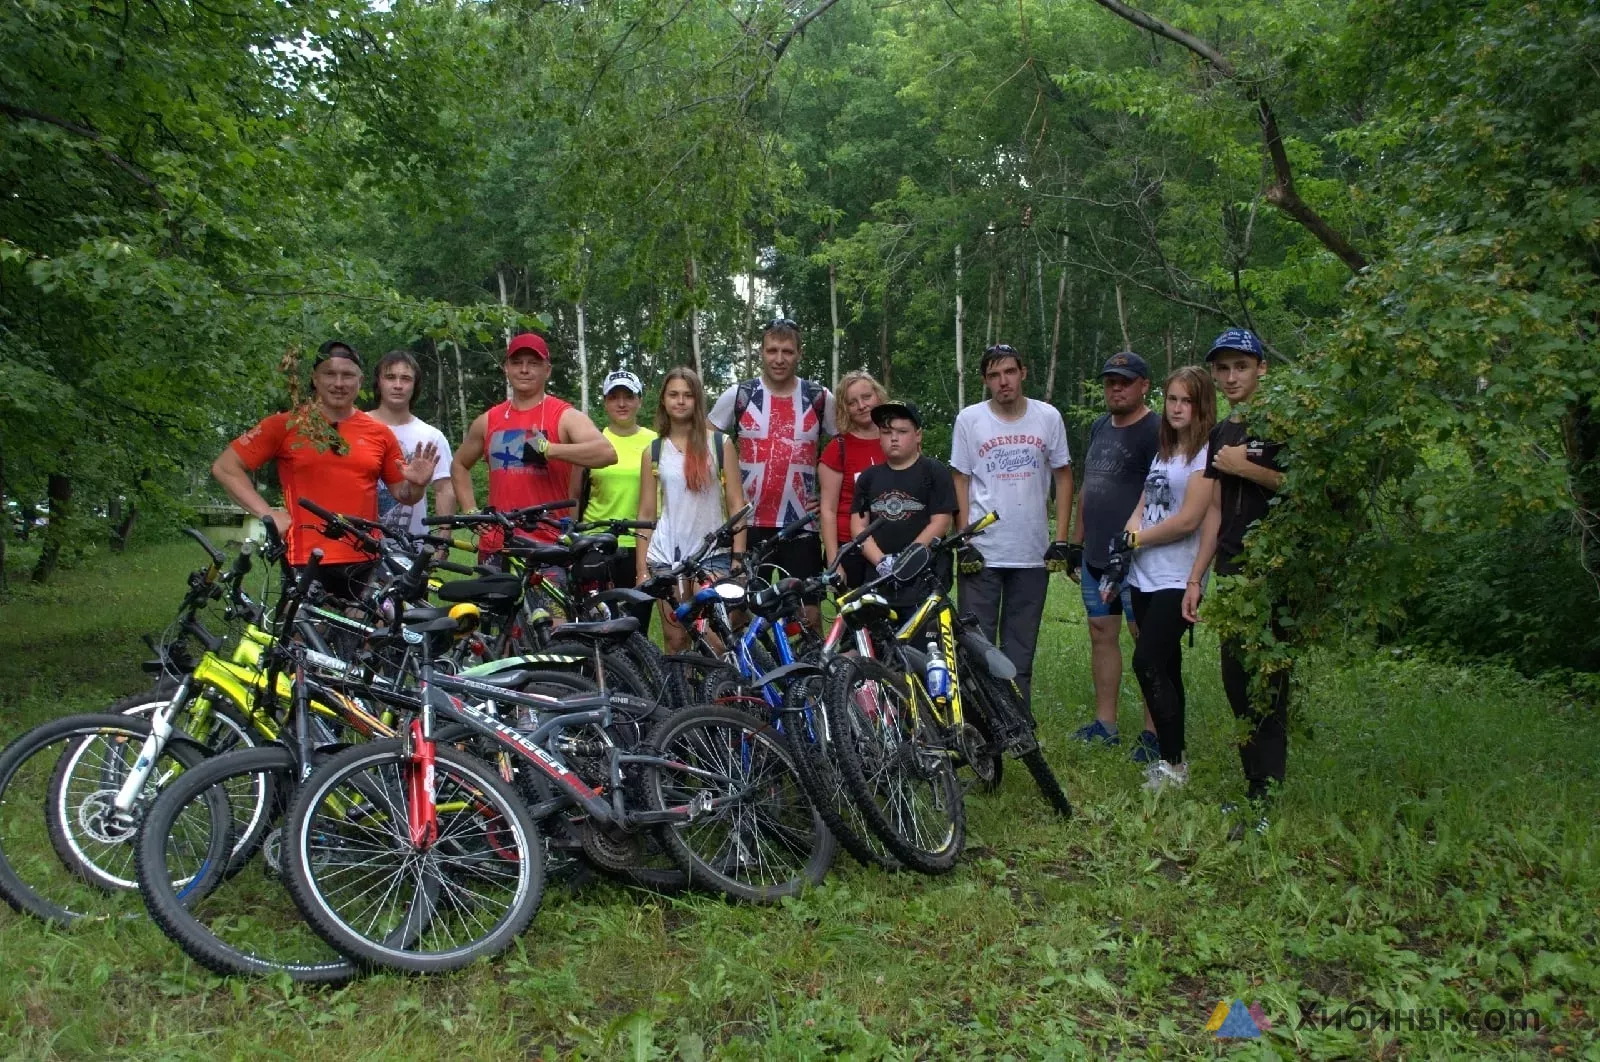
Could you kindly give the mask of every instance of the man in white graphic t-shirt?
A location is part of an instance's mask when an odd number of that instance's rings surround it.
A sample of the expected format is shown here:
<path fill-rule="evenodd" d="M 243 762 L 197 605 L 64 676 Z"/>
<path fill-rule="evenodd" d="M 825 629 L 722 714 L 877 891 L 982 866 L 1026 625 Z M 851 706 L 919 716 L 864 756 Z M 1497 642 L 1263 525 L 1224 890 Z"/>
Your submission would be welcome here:
<path fill-rule="evenodd" d="M 997 344 L 985 350 L 980 368 L 990 399 L 961 410 L 955 425 L 951 458 L 958 508 L 958 528 L 992 511 L 1000 518 L 974 543 L 984 558 L 983 569 L 959 575 L 960 608 L 976 614 L 985 633 L 1017 667 L 1017 682 L 1031 709 L 1032 664 L 1048 588 L 1049 571 L 1064 565 L 1073 491 L 1073 477 L 1066 431 L 1061 414 L 1053 406 L 1027 398 L 1022 389 L 1028 373 L 1020 355 L 1011 345 Z M 1049 524 L 1049 495 L 1054 487 L 1056 534 L 1052 542 Z"/>
<path fill-rule="evenodd" d="M 802 351 L 798 326 L 789 319 L 775 319 L 764 328 L 761 341 L 762 374 L 759 378 L 741 382 L 721 395 L 710 412 L 711 423 L 737 441 L 741 478 L 746 499 L 754 505 L 748 543 L 752 547 L 771 539 L 785 526 L 820 507 L 815 476 L 820 441 L 837 433 L 834 397 L 824 385 L 796 375 Z M 815 529 L 780 544 L 768 555 L 771 564 L 802 580 L 820 573 L 823 567 L 819 533 Z M 807 603 L 808 624 L 815 629 L 821 626 L 816 603 Z"/>
<path fill-rule="evenodd" d="M 384 355 L 374 371 L 374 388 L 379 404 L 369 414 L 392 429 L 407 460 L 425 444 L 432 441 L 440 455 L 432 487 L 436 512 L 441 516 L 456 513 L 456 499 L 450 479 L 451 449 L 444 435 L 428 423 L 412 415 L 411 408 L 420 374 L 418 362 L 408 351 L 396 349 Z M 429 513 L 426 493 L 413 505 L 397 502 L 380 480 L 378 487 L 379 518 L 385 525 L 416 534 L 428 531 L 421 522 Z"/>

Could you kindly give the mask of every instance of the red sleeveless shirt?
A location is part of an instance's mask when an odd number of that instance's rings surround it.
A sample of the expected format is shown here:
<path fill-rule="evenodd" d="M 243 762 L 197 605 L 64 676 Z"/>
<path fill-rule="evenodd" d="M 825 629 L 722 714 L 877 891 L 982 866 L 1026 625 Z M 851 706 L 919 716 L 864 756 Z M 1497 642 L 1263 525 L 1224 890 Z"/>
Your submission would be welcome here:
<path fill-rule="evenodd" d="M 551 442 L 560 442 L 559 423 L 564 413 L 575 407 L 547 393 L 542 400 L 529 409 L 517 410 L 509 400 L 493 407 L 487 412 L 486 435 L 486 456 L 489 464 L 488 489 L 489 506 L 502 511 L 549 503 L 570 498 L 572 465 L 564 461 L 524 462 L 524 446 L 542 435 Z M 498 532 L 484 534 L 479 546 L 487 552 L 500 548 Z M 541 541 L 554 542 L 558 535 L 554 529 L 542 527 L 532 536 Z M 572 510 L 552 512 L 553 519 L 576 516 Z"/>

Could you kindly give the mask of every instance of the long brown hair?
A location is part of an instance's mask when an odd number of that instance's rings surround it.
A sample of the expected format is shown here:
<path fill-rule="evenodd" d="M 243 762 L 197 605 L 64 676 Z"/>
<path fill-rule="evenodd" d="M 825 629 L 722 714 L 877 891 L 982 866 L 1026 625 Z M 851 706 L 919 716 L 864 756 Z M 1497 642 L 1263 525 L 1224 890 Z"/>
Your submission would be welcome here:
<path fill-rule="evenodd" d="M 1185 366 L 1175 370 L 1163 384 L 1163 395 L 1169 395 L 1173 384 L 1182 384 L 1191 403 L 1192 411 L 1190 422 L 1181 432 L 1170 424 L 1163 411 L 1160 423 L 1159 440 L 1159 454 L 1164 461 L 1181 451 L 1185 459 L 1192 461 L 1206 443 L 1217 418 L 1217 408 L 1215 386 L 1210 375 L 1200 366 Z"/>
<path fill-rule="evenodd" d="M 667 411 L 665 399 L 668 386 L 675 379 L 683 380 L 691 390 L 694 398 L 688 449 L 684 461 L 686 484 L 691 493 L 705 490 L 712 480 L 712 461 L 707 439 L 711 430 L 706 409 L 704 387 L 699 374 L 689 367 L 677 367 L 668 372 L 662 382 L 655 419 L 655 432 L 664 439 L 671 438 L 672 420 Z"/>

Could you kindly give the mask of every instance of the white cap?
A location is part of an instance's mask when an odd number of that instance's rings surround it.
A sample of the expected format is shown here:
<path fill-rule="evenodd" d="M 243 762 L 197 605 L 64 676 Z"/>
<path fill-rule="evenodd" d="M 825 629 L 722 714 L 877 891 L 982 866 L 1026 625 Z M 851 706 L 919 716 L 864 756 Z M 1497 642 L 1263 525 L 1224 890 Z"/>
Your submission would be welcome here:
<path fill-rule="evenodd" d="M 605 378 L 602 389 L 602 395 L 608 395 L 614 389 L 618 387 L 626 388 L 638 396 L 642 396 L 643 386 L 638 376 L 628 370 L 617 370 L 612 372 Z"/>

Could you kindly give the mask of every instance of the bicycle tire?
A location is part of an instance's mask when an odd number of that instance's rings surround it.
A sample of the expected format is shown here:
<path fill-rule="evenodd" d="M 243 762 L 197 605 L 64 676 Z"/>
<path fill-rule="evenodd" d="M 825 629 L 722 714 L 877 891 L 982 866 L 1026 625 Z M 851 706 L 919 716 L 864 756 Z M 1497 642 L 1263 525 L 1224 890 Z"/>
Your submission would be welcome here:
<path fill-rule="evenodd" d="M 533 918 L 541 901 L 544 879 L 544 846 L 523 801 L 489 764 L 447 746 L 436 746 L 435 794 L 439 812 L 439 839 L 424 852 L 415 852 L 403 830 L 409 803 L 406 781 L 409 764 L 401 740 L 384 740 L 344 750 L 319 768 L 301 786 L 287 819 L 284 852 L 290 894 L 315 932 L 359 964 L 410 973 L 439 973 L 458 969 L 507 949 Z M 393 877 L 378 899 L 396 895 L 401 910 L 367 916 L 365 912 L 343 911 L 337 894 L 345 881 L 358 886 L 390 870 L 375 863 L 387 858 Z M 456 916 L 490 901 L 503 899 L 503 907 L 485 931 L 475 914 L 468 924 Z M 365 817 L 337 806 L 352 796 L 365 802 Z M 361 854 L 360 862 L 339 864 L 340 854 Z M 372 891 L 361 888 L 355 901 Z M 445 811 L 454 802 L 465 806 Z"/>
<path fill-rule="evenodd" d="M 710 704 L 689 707 L 668 717 L 650 737 L 649 748 L 670 760 L 722 776 L 717 782 L 682 770 L 656 766 L 646 767 L 646 794 L 656 812 L 691 804 L 704 797 L 726 796 L 735 785 L 746 797 L 660 831 L 663 844 L 689 877 L 691 885 L 712 887 L 734 901 L 770 904 L 822 881 L 833 861 L 837 843 L 805 793 L 786 742 L 765 720 L 731 706 Z"/>
<path fill-rule="evenodd" d="M 182 951 L 204 968 L 225 976 L 283 976 L 300 983 L 340 984 L 358 975 L 360 968 L 327 944 L 304 923 L 282 883 L 267 866 L 264 850 L 241 872 L 193 876 L 187 889 L 175 884 L 184 880 L 181 870 L 174 876 L 171 834 L 181 819 L 204 816 L 213 840 L 204 857 L 212 867 L 221 841 L 232 829 L 232 812 L 217 810 L 218 796 L 230 778 L 268 776 L 276 793 L 292 792 L 298 771 L 296 756 L 285 746 L 267 745 L 214 757 L 186 773 L 166 789 L 151 808 L 138 842 L 139 887 L 151 918 Z M 265 880 L 254 879 L 254 868 L 262 869 Z"/>
<path fill-rule="evenodd" d="M 946 751 L 921 747 L 911 727 L 910 695 L 903 678 L 878 660 L 841 658 L 846 662 L 831 671 L 823 704 L 829 715 L 830 743 L 843 778 L 865 821 L 902 864 L 925 874 L 940 874 L 953 869 L 965 845 L 965 811 L 962 791 Z"/>
<path fill-rule="evenodd" d="M 126 769 L 132 765 L 151 730 L 148 720 L 116 714 L 69 716 L 37 726 L 12 741 L 0 755 L 0 895 L 17 911 L 64 927 L 85 918 L 105 918 L 138 912 L 120 897 L 132 897 L 131 852 L 136 831 L 118 827 L 108 821 L 109 800 Z M 161 781 L 205 760 L 205 750 L 179 734 L 167 743 L 134 810 L 136 822 L 147 810 Z M 101 764 L 102 782 L 92 792 L 75 793 L 63 787 L 58 772 L 62 760 L 75 757 L 83 764 L 90 746 L 105 746 L 114 754 Z M 77 836 L 79 831 L 102 830 L 103 842 L 88 834 L 105 863 L 89 853 L 96 850 Z M 95 879 L 127 882 L 127 886 L 103 887 Z M 85 866 L 95 866 L 96 873 L 85 875 Z"/>
<path fill-rule="evenodd" d="M 829 741 L 828 721 L 822 697 L 826 675 L 811 675 L 795 680 L 785 693 L 784 732 L 795 758 L 795 765 L 814 805 L 840 846 L 861 864 L 894 871 L 901 865 L 863 818 L 834 761 Z M 809 713 L 804 702 L 811 700 Z"/>
<path fill-rule="evenodd" d="M 1030 747 L 1018 756 L 1034 780 L 1047 804 L 1065 819 L 1073 815 L 1071 802 L 1049 765 L 1037 741 L 1033 719 L 1013 681 L 1003 681 L 985 671 L 979 672 L 974 669 L 971 673 L 971 685 L 980 689 L 989 711 L 995 714 L 995 724 L 1001 735 L 1012 733 L 1023 735 Z M 965 673 L 962 680 L 969 681 Z"/>

